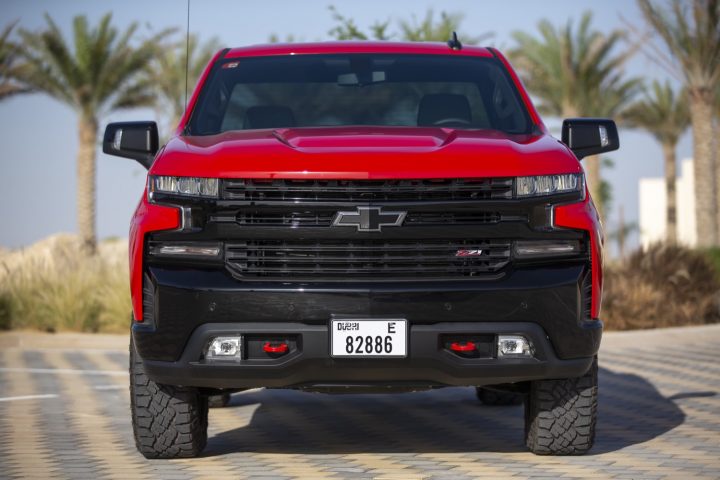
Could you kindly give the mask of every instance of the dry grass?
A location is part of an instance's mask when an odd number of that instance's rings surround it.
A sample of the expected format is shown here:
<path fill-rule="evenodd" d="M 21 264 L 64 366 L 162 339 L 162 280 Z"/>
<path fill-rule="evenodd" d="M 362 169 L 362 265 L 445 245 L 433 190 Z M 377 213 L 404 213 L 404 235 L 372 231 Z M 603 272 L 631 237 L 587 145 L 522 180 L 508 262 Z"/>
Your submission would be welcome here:
<path fill-rule="evenodd" d="M 53 331 L 118 332 L 127 330 L 130 306 L 126 241 L 103 242 L 100 246 L 98 255 L 89 258 L 81 252 L 78 238 L 68 235 L 56 235 L 23 250 L 3 254 L 0 258 L 0 328 L 25 328 Z"/>
<path fill-rule="evenodd" d="M 605 272 L 605 290 L 601 315 L 608 329 L 622 330 L 716 323 L 720 321 L 720 283 L 717 269 L 706 253 L 681 247 L 654 245 L 644 252 L 637 251 L 621 264 L 608 267 Z"/>

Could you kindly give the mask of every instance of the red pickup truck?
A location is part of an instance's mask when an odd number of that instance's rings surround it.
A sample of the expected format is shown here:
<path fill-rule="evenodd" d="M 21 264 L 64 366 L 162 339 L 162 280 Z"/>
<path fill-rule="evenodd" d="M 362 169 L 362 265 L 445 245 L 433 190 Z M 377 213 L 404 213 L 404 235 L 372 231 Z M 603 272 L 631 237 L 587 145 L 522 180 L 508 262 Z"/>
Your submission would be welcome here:
<path fill-rule="evenodd" d="M 135 159 L 149 169 L 146 188 L 130 225 L 132 316 L 130 376 L 133 424 L 137 447 L 148 459 L 198 456 L 207 442 L 208 399 L 227 399 L 229 393 L 258 387 L 328 392 L 403 392 L 452 386 L 475 387 L 482 403 L 525 403 L 526 445 L 536 454 L 583 454 L 593 445 L 597 402 L 597 354 L 601 338 L 602 232 L 579 159 L 619 148 L 615 122 L 605 119 L 566 119 L 561 141 L 551 137 L 509 62 L 496 49 L 437 43 L 334 42 L 253 46 L 219 51 L 204 71 L 174 136 L 162 147 L 153 121 L 108 124 L 102 145 L 105 153 Z"/>

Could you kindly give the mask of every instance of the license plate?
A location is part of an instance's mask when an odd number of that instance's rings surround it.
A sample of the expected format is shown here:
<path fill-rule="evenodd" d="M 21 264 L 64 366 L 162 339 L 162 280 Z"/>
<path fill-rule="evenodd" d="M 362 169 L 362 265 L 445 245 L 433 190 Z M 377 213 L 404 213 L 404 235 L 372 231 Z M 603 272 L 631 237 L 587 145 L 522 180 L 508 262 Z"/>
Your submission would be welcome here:
<path fill-rule="evenodd" d="M 403 319 L 332 319 L 331 324 L 331 357 L 407 357 L 407 320 Z"/>

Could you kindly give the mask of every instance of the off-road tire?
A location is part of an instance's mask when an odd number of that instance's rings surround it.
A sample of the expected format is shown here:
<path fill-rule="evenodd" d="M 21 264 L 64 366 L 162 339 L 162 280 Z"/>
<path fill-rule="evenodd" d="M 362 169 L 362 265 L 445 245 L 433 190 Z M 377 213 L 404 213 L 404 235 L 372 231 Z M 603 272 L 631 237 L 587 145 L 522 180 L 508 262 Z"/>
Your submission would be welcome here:
<path fill-rule="evenodd" d="M 208 411 L 207 398 L 199 394 L 196 389 L 157 384 L 148 378 L 144 371 L 144 367 L 131 339 L 130 346 L 130 390 L 132 425 L 137 450 L 149 459 L 161 458 L 166 459 L 195 457 L 201 453 L 207 442 Z"/>
<path fill-rule="evenodd" d="M 224 408 L 229 404 L 231 397 L 230 393 L 224 393 L 220 394 L 214 395 L 210 395 L 207 397 L 208 407 L 211 408 Z"/>
<path fill-rule="evenodd" d="M 581 377 L 555 380 L 543 380 L 531 382 L 530 392 L 525 401 L 525 426 L 526 446 L 534 453 L 540 455 L 582 455 L 589 451 L 594 443 L 598 398 L 598 375 L 597 358 L 595 358 L 589 371 Z"/>
<path fill-rule="evenodd" d="M 523 404 L 523 394 L 514 392 L 494 390 L 482 387 L 476 387 L 476 394 L 479 401 L 483 404 L 489 406 L 511 406 Z"/>

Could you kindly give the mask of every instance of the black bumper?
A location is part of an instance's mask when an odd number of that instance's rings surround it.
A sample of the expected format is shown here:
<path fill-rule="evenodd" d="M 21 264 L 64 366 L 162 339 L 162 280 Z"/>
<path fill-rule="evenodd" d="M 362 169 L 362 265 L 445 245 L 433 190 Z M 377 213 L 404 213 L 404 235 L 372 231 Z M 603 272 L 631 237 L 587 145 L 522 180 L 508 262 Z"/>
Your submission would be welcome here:
<path fill-rule="evenodd" d="M 477 386 L 526 381 L 536 379 L 578 377 L 585 373 L 592 363 L 592 357 L 563 360 L 557 358 L 542 328 L 532 323 L 485 323 L 466 322 L 429 325 L 411 325 L 408 340 L 408 357 L 400 359 L 334 359 L 329 356 L 328 326 L 291 323 L 204 324 L 194 332 L 181 358 L 174 362 L 145 360 L 145 368 L 149 377 L 159 383 L 198 387 L 217 388 L 289 387 L 302 388 L 373 387 L 379 385 L 389 387 Z M 279 358 L 246 360 L 220 363 L 201 359 L 205 347 L 213 337 L 239 334 L 277 336 L 295 335 L 303 340 L 288 355 Z M 441 348 L 440 336 L 455 334 L 522 334 L 531 341 L 535 349 L 534 358 L 466 358 Z"/>
<path fill-rule="evenodd" d="M 239 282 L 223 271 L 151 267 L 153 321 L 132 326 L 135 344 L 151 378 L 161 383 L 221 388 L 274 387 L 331 384 L 411 383 L 415 385 L 482 385 L 543 378 L 579 376 L 584 373 L 598 350 L 602 331 L 602 321 L 583 319 L 583 279 L 586 273 L 586 263 L 568 263 L 555 266 L 518 268 L 499 280 L 472 280 L 448 281 L 319 283 Z M 409 324 L 409 356 L 404 359 L 332 359 L 329 355 L 328 323 L 333 315 L 375 318 L 406 318 Z M 301 339 L 302 348 L 280 360 L 259 364 L 209 365 L 202 362 L 203 349 L 211 336 L 253 332 L 269 335 L 292 334 Z M 438 338 L 445 333 L 469 334 L 519 333 L 528 336 L 538 350 L 534 359 L 464 359 L 441 349 Z"/>

